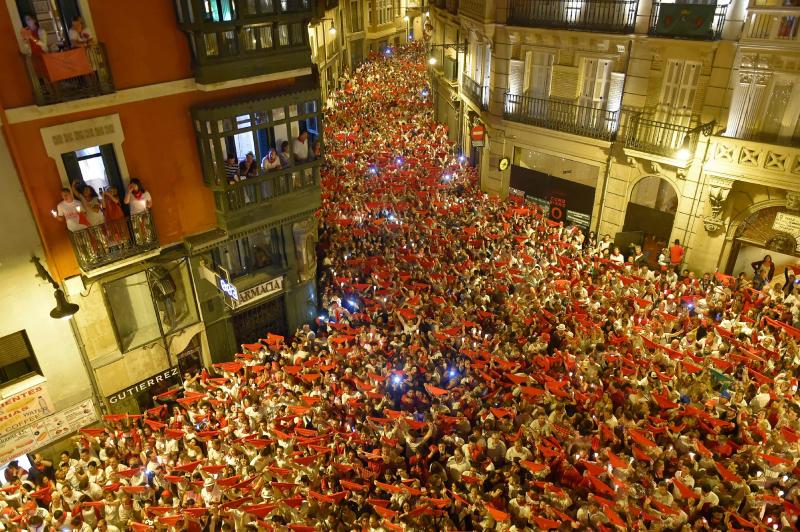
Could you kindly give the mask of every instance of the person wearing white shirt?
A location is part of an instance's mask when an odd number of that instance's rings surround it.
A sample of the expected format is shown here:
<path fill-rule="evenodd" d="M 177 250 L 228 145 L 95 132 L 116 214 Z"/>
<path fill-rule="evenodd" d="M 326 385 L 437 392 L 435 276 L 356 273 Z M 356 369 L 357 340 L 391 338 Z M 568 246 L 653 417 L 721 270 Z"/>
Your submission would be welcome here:
<path fill-rule="evenodd" d="M 63 188 L 61 193 L 62 195 L 62 200 L 57 206 L 53 214 L 59 221 L 65 221 L 68 229 L 73 232 L 79 231 L 88 227 L 85 222 L 85 217 L 82 221 L 81 213 L 82 207 L 81 202 L 75 199 L 71 190 L 67 188 Z"/>
<path fill-rule="evenodd" d="M 292 149 L 296 164 L 297 163 L 302 163 L 307 161 L 309 156 L 308 136 L 308 132 L 304 131 L 303 130 L 293 142 Z"/>
<path fill-rule="evenodd" d="M 508 462 L 512 462 L 514 459 L 527 460 L 531 459 L 531 452 L 527 448 L 523 447 L 521 439 L 518 439 L 514 444 L 514 446 L 507 451 L 505 457 Z"/>

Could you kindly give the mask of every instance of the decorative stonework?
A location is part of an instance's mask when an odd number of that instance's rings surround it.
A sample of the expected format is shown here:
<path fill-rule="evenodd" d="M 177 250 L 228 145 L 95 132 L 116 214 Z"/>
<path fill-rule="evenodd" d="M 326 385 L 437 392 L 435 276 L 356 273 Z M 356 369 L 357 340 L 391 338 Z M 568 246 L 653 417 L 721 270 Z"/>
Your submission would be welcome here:
<path fill-rule="evenodd" d="M 707 179 L 708 191 L 707 199 L 710 209 L 710 216 L 706 216 L 703 221 L 706 231 L 713 234 L 723 228 L 725 223 L 722 213 L 734 180 L 727 179 L 716 176 L 709 176 Z"/>
<path fill-rule="evenodd" d="M 786 209 L 792 211 L 800 211 L 800 192 L 796 191 L 786 191 Z"/>

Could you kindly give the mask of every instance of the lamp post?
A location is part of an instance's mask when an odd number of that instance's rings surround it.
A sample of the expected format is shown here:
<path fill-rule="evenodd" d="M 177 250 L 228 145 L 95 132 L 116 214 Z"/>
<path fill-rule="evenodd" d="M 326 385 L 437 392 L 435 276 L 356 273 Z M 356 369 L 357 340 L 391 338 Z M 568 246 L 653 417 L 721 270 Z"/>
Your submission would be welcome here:
<path fill-rule="evenodd" d="M 688 161 L 692 156 L 692 135 L 700 133 L 707 137 L 712 136 L 713 130 L 717 123 L 716 120 L 712 120 L 704 124 L 699 125 L 694 128 L 688 130 L 683 138 L 681 146 L 677 153 L 677 158 L 682 161 Z"/>
<path fill-rule="evenodd" d="M 31 262 L 35 265 L 37 272 L 37 276 L 51 284 L 55 290 L 54 295 L 56 302 L 56 307 L 51 310 L 50 314 L 51 318 L 65 320 L 69 319 L 78 312 L 79 306 L 73 303 L 69 303 L 66 299 L 64 292 L 41 263 L 40 259 L 35 255 L 31 257 Z"/>
<path fill-rule="evenodd" d="M 406 24 L 406 35 L 407 43 L 411 40 L 410 31 L 410 25 L 409 27 L 410 22 L 410 18 L 408 15 L 404 15 L 404 20 Z"/>

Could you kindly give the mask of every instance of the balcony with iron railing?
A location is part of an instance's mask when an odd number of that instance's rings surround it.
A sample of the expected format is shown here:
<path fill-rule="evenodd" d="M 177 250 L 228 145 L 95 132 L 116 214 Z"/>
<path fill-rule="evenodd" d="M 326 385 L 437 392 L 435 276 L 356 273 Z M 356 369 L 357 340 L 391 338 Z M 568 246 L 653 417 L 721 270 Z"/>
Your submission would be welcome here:
<path fill-rule="evenodd" d="M 431 5 L 437 8 L 445 10 L 452 14 L 458 14 L 459 8 L 459 0 L 434 0 Z"/>
<path fill-rule="evenodd" d="M 115 91 L 106 52 L 103 44 L 96 44 L 84 47 L 78 47 L 59 52 L 23 55 L 23 57 L 32 86 L 36 104 L 41 106 L 113 93 Z"/>
<path fill-rule="evenodd" d="M 742 34 L 741 41 L 746 43 L 776 45 L 783 46 L 800 44 L 800 6 L 779 6 L 773 7 L 765 6 L 748 7 L 744 28 Z"/>
<path fill-rule="evenodd" d="M 639 0 L 511 0 L 508 24 L 518 26 L 575 30 L 614 33 L 633 33 L 635 24 Z"/>
<path fill-rule="evenodd" d="M 274 212 L 291 210 L 294 203 L 309 205 L 313 197 L 319 198 L 320 183 L 319 174 L 320 161 L 316 160 L 284 169 L 261 173 L 257 176 L 249 177 L 238 182 L 225 184 L 220 187 L 213 187 L 219 226 L 224 229 L 239 227 L 250 222 L 250 218 L 256 219 L 261 217 L 265 209 L 279 206 Z"/>
<path fill-rule="evenodd" d="M 489 95 L 489 87 L 481 85 L 464 73 L 462 76 L 462 92 L 476 105 L 484 111 L 488 109 Z"/>
<path fill-rule="evenodd" d="M 151 212 L 149 210 L 142 213 L 92 226 L 78 231 L 69 232 L 76 258 L 81 269 L 86 272 L 157 249 L 159 244 Z"/>
<path fill-rule="evenodd" d="M 231 0 L 174 0 L 179 25 L 189 38 L 195 77 L 200 83 L 212 83 L 311 67 L 311 53 L 309 43 L 308 26 L 313 14 L 312 0 L 271 0 L 255 2 L 235 2 Z"/>
<path fill-rule="evenodd" d="M 544 99 L 506 93 L 504 104 L 503 118 L 507 120 L 601 140 L 610 141 L 614 139 L 618 128 L 619 112 L 599 108 L 577 105 L 567 101 L 552 99 Z"/>
<path fill-rule="evenodd" d="M 661 37 L 700 40 L 717 40 L 721 38 L 724 24 L 728 8 L 729 0 L 720 0 L 715 3 L 703 4 L 690 1 L 662 2 L 656 1 L 652 3 L 650 19 L 649 34 L 653 36 Z"/>
<path fill-rule="evenodd" d="M 494 0 L 460 0 L 460 4 L 458 8 L 459 15 L 463 15 L 483 23 L 491 23 L 495 22 L 497 10 L 496 10 Z"/>
<path fill-rule="evenodd" d="M 690 125 L 683 125 L 655 120 L 651 111 L 633 112 L 626 113 L 625 136 L 625 148 L 636 151 L 655 155 L 684 162 L 688 161 L 694 156 L 700 134 L 696 127 L 698 121 L 697 117 L 688 118 Z"/>

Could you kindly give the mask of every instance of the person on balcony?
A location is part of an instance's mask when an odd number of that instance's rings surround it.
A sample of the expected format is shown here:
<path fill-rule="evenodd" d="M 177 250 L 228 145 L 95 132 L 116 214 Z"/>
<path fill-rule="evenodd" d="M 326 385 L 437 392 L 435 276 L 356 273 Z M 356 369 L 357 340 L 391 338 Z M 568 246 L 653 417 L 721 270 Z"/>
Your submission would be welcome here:
<path fill-rule="evenodd" d="M 152 205 L 152 199 L 150 194 L 143 186 L 138 178 L 135 178 L 130 180 L 127 193 L 124 199 L 124 204 L 129 205 L 131 217 L 143 213 L 150 209 Z"/>
<path fill-rule="evenodd" d="M 280 160 L 281 164 L 281 168 L 287 168 L 290 166 L 289 141 L 281 141 L 280 148 L 278 152 L 278 156 Z"/>
<path fill-rule="evenodd" d="M 228 153 L 225 162 L 226 177 L 230 185 L 231 185 L 239 181 L 238 170 L 238 163 L 237 159 L 236 154 L 232 153 Z"/>
<path fill-rule="evenodd" d="M 292 149 L 296 163 L 301 163 L 306 162 L 309 158 L 308 132 L 303 130 L 293 142 Z"/>
<path fill-rule="evenodd" d="M 40 27 L 37 19 L 34 15 L 28 14 L 24 16 L 25 26 L 20 31 L 23 47 L 23 52 L 27 55 L 39 55 L 48 52 L 47 35 L 46 31 Z"/>
<path fill-rule="evenodd" d="M 104 190 L 102 196 L 102 205 L 105 216 L 108 235 L 109 245 L 112 246 L 127 241 L 129 236 L 126 222 L 125 221 L 125 215 L 121 207 L 118 189 L 112 186 Z"/>
<path fill-rule="evenodd" d="M 152 207 L 152 199 L 150 194 L 143 186 L 138 178 L 130 179 L 128 190 L 124 199 L 124 204 L 129 205 L 131 220 L 131 224 L 135 240 L 137 244 L 143 244 L 149 242 L 152 238 L 151 224 L 142 216 Z"/>
<path fill-rule="evenodd" d="M 103 224 L 106 221 L 98 195 L 92 187 L 84 183 L 79 185 L 78 181 L 76 180 L 71 183 L 74 197 L 78 198 L 83 208 L 90 226 L 95 226 Z"/>
<path fill-rule="evenodd" d="M 254 177 L 258 175 L 258 165 L 255 160 L 253 152 L 248 152 L 244 160 L 240 162 L 238 169 L 238 174 L 241 179 L 245 179 L 249 177 Z"/>
<path fill-rule="evenodd" d="M 72 19 L 70 28 L 68 34 L 71 47 L 86 47 L 94 44 L 94 39 L 85 26 L 82 17 L 78 16 L 72 17 Z"/>
<path fill-rule="evenodd" d="M 277 154 L 276 150 L 274 148 L 270 148 L 267 153 L 267 154 L 262 160 L 262 169 L 266 172 L 273 170 L 279 170 L 282 166 L 280 159 Z"/>
<path fill-rule="evenodd" d="M 66 223 L 67 228 L 72 232 L 80 231 L 87 228 L 90 224 L 85 214 L 82 210 L 81 203 L 75 199 L 72 191 L 68 188 L 62 188 L 61 194 L 62 200 L 57 206 L 56 210 L 52 212 L 58 220 Z"/>

